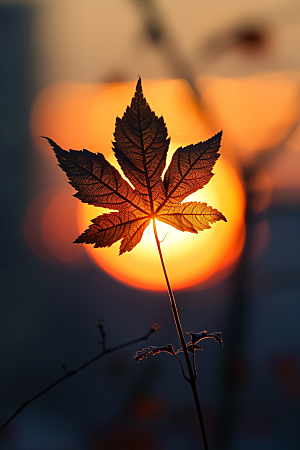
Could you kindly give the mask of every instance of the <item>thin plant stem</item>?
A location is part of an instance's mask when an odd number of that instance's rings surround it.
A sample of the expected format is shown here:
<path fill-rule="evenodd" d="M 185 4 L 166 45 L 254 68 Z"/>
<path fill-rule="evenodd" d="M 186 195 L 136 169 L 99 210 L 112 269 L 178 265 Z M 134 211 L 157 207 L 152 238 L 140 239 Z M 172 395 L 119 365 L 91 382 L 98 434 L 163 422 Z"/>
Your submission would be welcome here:
<path fill-rule="evenodd" d="M 42 390 L 26 401 L 23 402 L 16 410 L 0 427 L 0 433 L 4 430 L 11 421 L 17 416 L 30 404 L 62 382 L 66 379 L 76 374 L 102 357 L 108 354 L 120 349 L 131 345 L 140 341 L 145 340 L 155 331 L 155 327 L 151 327 L 147 334 L 135 339 L 125 343 L 119 345 L 115 347 L 106 349 L 105 346 L 105 333 L 104 336 L 104 340 L 103 351 L 99 354 L 94 357 L 80 366 L 72 370 L 68 371 L 64 375 L 54 382 Z"/>
<path fill-rule="evenodd" d="M 193 362 L 194 374 L 196 380 L 197 377 L 196 363 L 195 360 L 195 352 L 196 352 L 194 348 L 193 355 Z"/>
<path fill-rule="evenodd" d="M 178 334 L 182 347 L 189 374 L 189 382 L 191 386 L 195 402 L 202 434 L 204 446 L 205 450 L 209 450 L 208 445 L 204 423 L 199 398 L 196 383 L 196 374 L 194 374 L 191 362 L 189 356 L 188 351 L 184 337 L 180 320 L 174 295 L 171 288 L 166 269 L 164 262 L 156 227 L 155 219 L 153 217 L 153 225 L 154 233 L 163 270 L 167 286 L 172 309 L 173 315 L 177 330 Z"/>

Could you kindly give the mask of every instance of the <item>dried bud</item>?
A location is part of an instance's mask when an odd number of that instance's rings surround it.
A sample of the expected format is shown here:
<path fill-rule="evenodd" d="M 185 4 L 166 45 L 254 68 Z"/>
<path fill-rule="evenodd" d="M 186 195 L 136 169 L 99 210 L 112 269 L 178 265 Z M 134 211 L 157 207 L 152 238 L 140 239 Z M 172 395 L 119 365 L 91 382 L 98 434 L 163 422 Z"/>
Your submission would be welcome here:
<path fill-rule="evenodd" d="M 64 372 L 67 372 L 67 359 L 63 358 L 62 357 L 60 364 L 59 364 L 61 368 L 62 368 Z"/>
<path fill-rule="evenodd" d="M 104 319 L 99 319 L 96 325 L 97 328 L 103 329 L 105 321 Z"/>
<path fill-rule="evenodd" d="M 161 328 L 160 327 L 157 323 L 152 322 L 151 325 L 150 329 L 152 332 L 156 332 L 157 331 Z"/>

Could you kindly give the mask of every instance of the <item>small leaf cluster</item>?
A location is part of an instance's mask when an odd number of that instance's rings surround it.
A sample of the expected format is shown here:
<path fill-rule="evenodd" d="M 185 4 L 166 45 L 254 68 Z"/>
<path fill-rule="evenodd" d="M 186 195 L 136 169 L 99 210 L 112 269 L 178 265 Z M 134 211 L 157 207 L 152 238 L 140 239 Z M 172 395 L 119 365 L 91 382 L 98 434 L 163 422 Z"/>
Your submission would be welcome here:
<path fill-rule="evenodd" d="M 223 346 L 223 341 L 221 332 L 208 332 L 204 330 L 201 333 L 187 332 L 191 337 L 191 341 L 187 343 L 187 348 L 192 354 L 197 350 L 203 350 L 201 346 L 196 344 L 201 340 L 209 338 L 212 338 L 222 346 Z M 175 351 L 172 345 L 168 344 L 167 346 L 150 346 L 140 351 L 137 351 L 134 356 L 135 362 L 137 362 L 142 359 L 147 357 L 150 354 L 155 355 L 164 352 L 168 353 L 174 356 L 183 351 L 181 347 L 178 351 Z"/>

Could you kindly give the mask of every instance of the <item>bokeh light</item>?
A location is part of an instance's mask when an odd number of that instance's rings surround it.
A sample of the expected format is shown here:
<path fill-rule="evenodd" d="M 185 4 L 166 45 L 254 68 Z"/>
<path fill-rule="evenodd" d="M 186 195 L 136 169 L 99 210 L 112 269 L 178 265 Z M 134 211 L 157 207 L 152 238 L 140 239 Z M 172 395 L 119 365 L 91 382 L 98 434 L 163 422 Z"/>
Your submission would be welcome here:
<path fill-rule="evenodd" d="M 203 94 L 203 100 L 214 113 L 214 119 L 221 124 L 224 134 L 234 146 L 234 150 L 237 156 L 243 164 L 249 164 L 261 150 L 272 148 L 278 144 L 287 134 L 292 126 L 299 121 L 299 72 L 295 71 L 278 73 L 266 73 L 244 78 L 231 79 L 233 78 L 208 77 L 200 78 L 198 82 Z"/>
<path fill-rule="evenodd" d="M 27 243 L 30 247 L 40 258 L 53 263 L 78 263 L 83 253 L 82 248 L 73 244 L 74 239 L 77 237 L 78 231 L 76 216 L 78 206 L 77 201 L 72 195 L 72 189 L 67 187 L 64 189 L 50 189 L 40 192 L 33 200 L 29 206 L 25 215 L 24 226 L 24 236 Z"/>
<path fill-rule="evenodd" d="M 135 82 L 94 84 L 90 83 L 78 83 L 65 81 L 51 84 L 38 95 L 32 107 L 30 122 L 32 135 L 36 142 L 38 148 L 47 154 L 52 155 L 52 151 L 47 142 L 41 140 L 38 136 L 48 136 L 55 140 L 63 148 L 81 149 L 85 148 L 91 151 L 103 153 L 107 159 L 113 161 L 114 157 L 111 150 L 116 117 L 121 117 L 130 103 L 135 89 Z M 172 141 L 186 145 L 207 139 L 211 136 L 205 124 L 199 120 L 199 111 L 191 94 L 190 89 L 184 80 L 143 80 L 143 89 L 150 106 L 158 116 L 163 115 L 166 124 Z"/>

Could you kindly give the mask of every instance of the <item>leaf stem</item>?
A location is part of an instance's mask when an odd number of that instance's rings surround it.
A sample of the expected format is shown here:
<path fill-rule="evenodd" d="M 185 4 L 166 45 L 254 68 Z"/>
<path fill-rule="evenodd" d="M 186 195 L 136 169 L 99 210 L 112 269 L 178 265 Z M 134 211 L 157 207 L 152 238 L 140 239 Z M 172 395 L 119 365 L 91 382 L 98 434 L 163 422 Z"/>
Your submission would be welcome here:
<path fill-rule="evenodd" d="M 177 330 L 178 334 L 182 347 L 185 359 L 189 374 L 190 379 L 187 379 L 191 386 L 195 402 L 202 434 L 204 446 L 205 450 L 209 450 L 207 440 L 205 428 L 199 398 L 196 383 L 196 374 L 194 374 L 191 362 L 189 356 L 188 351 L 184 337 L 180 320 L 174 295 L 171 288 L 166 269 L 164 262 L 156 227 L 155 219 L 153 217 L 153 227 L 154 233 L 163 270 L 167 286 L 172 309 L 173 315 Z"/>

